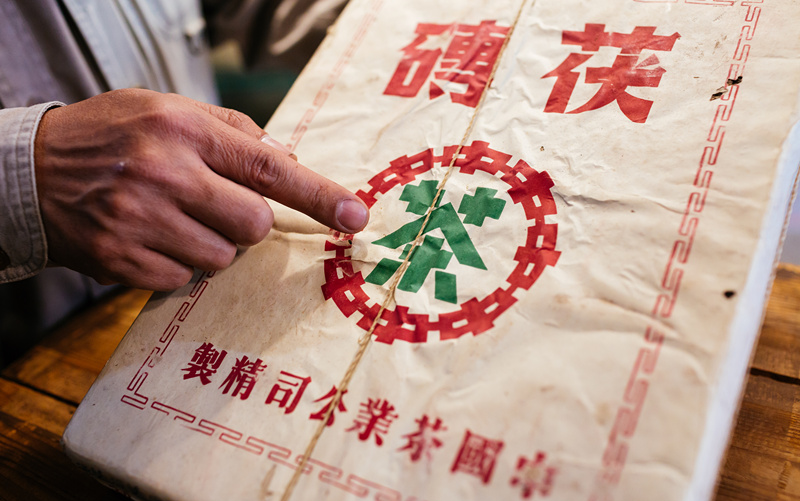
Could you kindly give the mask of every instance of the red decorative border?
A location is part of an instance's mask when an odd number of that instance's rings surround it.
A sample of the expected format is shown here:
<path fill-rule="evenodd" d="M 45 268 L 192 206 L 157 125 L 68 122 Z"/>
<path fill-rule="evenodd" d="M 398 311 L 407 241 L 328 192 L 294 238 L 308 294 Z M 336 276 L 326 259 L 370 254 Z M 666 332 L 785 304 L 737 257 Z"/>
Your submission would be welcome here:
<path fill-rule="evenodd" d="M 728 7 L 735 5 L 737 0 L 634 0 L 632 1 L 643 3 L 677 3 L 681 2 L 686 4 L 695 5 L 717 6 Z M 746 6 L 748 7 L 757 4 L 763 4 L 763 0 L 742 0 L 741 6 Z"/>
<path fill-rule="evenodd" d="M 685 266 L 689 260 L 694 240 L 710 187 L 712 178 L 725 133 L 725 123 L 729 121 L 739 89 L 739 85 L 727 84 L 727 92 L 722 95 L 710 128 L 693 183 L 695 189 L 689 196 L 672 250 L 664 271 L 661 286 L 662 291 L 656 299 L 650 315 L 661 323 L 671 317 L 679 294 Z M 623 403 L 618 410 L 602 459 L 602 467 L 596 479 L 594 490 L 589 497 L 589 501 L 609 501 L 613 499 L 613 489 L 617 486 L 626 463 L 627 456 L 650 385 L 650 378 L 656 366 L 664 337 L 655 323 L 647 327 L 644 337 L 645 345 L 640 349 L 631 371 L 628 382 L 623 393 Z M 762 0 L 742 1 L 747 10 L 728 75 L 729 83 L 742 76 L 751 46 L 749 42 L 753 37 L 760 17 Z M 713 3 L 686 0 L 686 3 Z"/>
<path fill-rule="evenodd" d="M 214 276 L 214 271 L 202 274 L 190 292 L 189 297 L 180 307 L 143 363 L 126 388 L 129 393 L 122 396 L 120 401 L 143 410 L 150 399 L 139 392 L 149 373 L 148 369 L 154 368 L 157 359 L 164 355 L 181 326 L 181 324 L 188 316 L 201 296 L 208 286 L 208 279 Z"/>
<path fill-rule="evenodd" d="M 556 206 L 550 190 L 554 184 L 547 172 L 538 172 L 521 159 L 512 168 L 508 163 L 512 156 L 490 148 L 487 142 L 475 141 L 470 145 L 464 146 L 454 164 L 462 174 L 474 174 L 477 170 L 496 176 L 509 185 L 508 194 L 513 202 L 521 205 L 529 222 L 525 244 L 517 248 L 514 259 L 517 265 L 506 280 L 509 285 L 507 289 L 500 287 L 481 300 L 472 298 L 461 304 L 458 310 L 438 315 L 438 319 L 433 322 L 427 314 L 409 313 L 409 307 L 397 305 L 395 309 L 385 308 L 374 331 L 376 341 L 390 344 L 397 340 L 418 343 L 426 342 L 429 331 L 438 331 L 442 340 L 457 338 L 468 333 L 478 335 L 493 327 L 495 319 L 517 301 L 512 294 L 518 289 L 528 290 L 539 277 L 546 267 L 555 265 L 561 252 L 555 250 L 557 235 L 557 224 L 547 224 L 544 216 L 556 214 Z M 352 246 L 351 241 L 326 241 L 325 250 L 334 254 L 324 261 L 325 283 L 322 288 L 325 299 L 331 299 L 347 318 L 357 312 L 363 316 L 356 324 L 365 330 L 370 329 L 380 309 L 380 304 L 368 305 L 370 298 L 362 288 L 365 282 L 361 272 L 354 272 L 351 256 L 346 253 Z M 430 148 L 410 157 L 404 156 L 391 162 L 389 167 L 373 177 L 368 183 L 372 187 L 366 192 L 360 190 L 356 193 L 370 208 L 377 202 L 376 195 L 386 193 L 395 187 L 404 185 L 414 180 L 420 175 L 433 169 L 435 164 L 449 164 L 459 146 L 446 146 L 439 157 Z"/>
<path fill-rule="evenodd" d="M 176 408 L 154 400 L 149 407 L 164 414 L 188 429 L 205 435 L 212 439 L 234 447 L 257 456 L 265 455 L 268 459 L 280 465 L 296 470 L 302 460 L 302 454 L 296 454 L 292 463 L 292 452 L 289 448 L 272 443 L 253 436 L 248 436 L 237 430 L 206 419 L 199 419 L 194 415 Z M 313 475 L 315 466 L 318 471 L 317 477 L 320 481 L 361 498 L 367 498 L 371 493 L 376 501 L 400 501 L 404 498 L 402 493 L 378 483 L 353 474 L 346 474 L 339 468 L 310 457 L 304 468 L 303 475 Z M 410 496 L 405 501 L 420 501 L 417 497 Z"/>
<path fill-rule="evenodd" d="M 177 333 L 207 287 L 214 272 L 202 275 L 126 388 L 127 392 L 120 401 L 140 410 L 150 407 L 189 429 L 258 456 L 265 454 L 271 461 L 296 470 L 302 455 L 296 455 L 293 464 L 291 450 L 230 428 L 196 416 L 143 395 L 140 391 L 158 357 L 163 356 Z M 679 294 L 684 265 L 688 262 L 700 215 L 703 209 L 725 132 L 725 122 L 729 121 L 739 86 L 730 86 L 720 100 L 694 180 L 695 191 L 691 193 L 662 280 L 662 292 L 656 300 L 652 313 L 653 318 L 669 319 Z M 636 431 L 640 414 L 646 398 L 651 376 L 656 366 L 664 336 L 652 325 L 646 329 L 644 337 L 645 345 L 639 351 L 623 394 L 623 404 L 618 410 L 603 457 L 603 466 L 596 480 L 594 491 L 589 497 L 590 501 L 611 501 L 613 488 L 619 483 L 626 460 L 630 442 Z M 364 37 L 368 28 L 374 20 L 383 0 L 376 0 L 367 16 L 363 20 L 353 40 L 332 71 L 292 134 L 289 149 L 294 150 Z M 402 493 L 350 473 L 342 483 L 343 470 L 311 458 L 302 473 L 309 475 L 315 466 L 319 468 L 318 480 L 360 497 L 367 497 L 372 490 L 377 501 L 400 501 Z M 762 0 L 743 0 L 740 5 L 748 8 L 729 72 L 729 78 L 733 80 L 742 75 L 749 54 L 750 46 L 760 16 Z M 359 192 L 365 200 L 387 191 L 395 185 L 408 183 L 417 176 L 412 167 L 406 174 L 414 176 L 406 179 L 399 172 L 394 179 L 384 178 L 367 193 Z M 344 252 L 348 247 L 328 242 L 325 250 L 336 250 L 336 257 L 326 260 L 325 266 L 344 267 L 337 264 L 345 259 Z M 686 4 L 732 6 L 736 0 L 682 0 Z M 543 260 L 542 265 L 554 265 L 558 255 L 553 246 L 549 249 L 550 263 Z M 520 173 L 498 169 L 493 171 L 479 168 L 487 172 L 516 176 Z M 633 0 L 645 3 L 676 3 L 680 0 Z M 531 286 L 544 267 L 539 266 L 539 274 L 526 276 Z M 464 159 L 460 158 L 455 164 L 465 173 Z M 522 173 L 540 174 L 526 165 Z M 405 501 L 421 501 L 413 495 Z M 555 242 L 555 230 L 551 237 L 545 236 Z"/>
<path fill-rule="evenodd" d="M 344 69 L 350 61 L 356 50 L 361 44 L 369 28 L 377 17 L 378 12 L 383 4 L 384 0 L 375 0 L 367 13 L 362 19 L 358 28 L 346 51 L 342 54 L 336 64 L 328 75 L 326 81 L 317 93 L 311 105 L 304 114 L 292 134 L 289 142 L 286 146 L 290 151 L 294 152 L 299 142 L 307 131 L 310 124 L 318 112 L 323 106 L 340 77 Z"/>
<path fill-rule="evenodd" d="M 149 408 L 164 415 L 187 429 L 203 434 L 213 439 L 257 456 L 265 455 L 269 460 L 295 470 L 302 460 L 302 454 L 295 455 L 293 463 L 291 449 L 243 433 L 227 426 L 197 416 L 139 393 L 149 374 L 148 369 L 154 367 L 157 359 L 164 355 L 181 326 L 193 309 L 209 284 L 209 279 L 214 276 L 214 271 L 202 274 L 192 289 L 187 300 L 183 302 L 154 347 L 126 388 L 128 392 L 121 397 L 120 401 L 142 411 Z M 317 478 L 322 482 L 362 498 L 373 494 L 376 501 L 400 501 L 404 498 L 400 492 L 351 473 L 343 479 L 344 474 L 341 469 L 315 459 L 309 459 L 303 471 L 306 475 L 312 474 L 315 466 L 320 470 Z M 405 501 L 420 501 L 415 497 L 411 496 Z"/>

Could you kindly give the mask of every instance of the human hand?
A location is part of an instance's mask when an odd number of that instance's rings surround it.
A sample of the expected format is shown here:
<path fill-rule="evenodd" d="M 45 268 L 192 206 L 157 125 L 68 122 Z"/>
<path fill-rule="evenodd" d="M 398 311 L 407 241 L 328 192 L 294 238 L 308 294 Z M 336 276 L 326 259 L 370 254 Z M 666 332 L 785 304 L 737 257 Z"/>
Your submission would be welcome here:
<path fill-rule="evenodd" d="M 329 227 L 351 234 L 362 229 L 368 221 L 368 210 L 361 200 L 339 185 L 300 165 L 293 157 L 259 140 L 266 133 L 244 114 L 181 97 L 134 89 L 109 92 L 69 106 L 51 109 L 43 116 L 35 140 L 35 166 L 38 196 L 51 261 L 92 276 L 101 283 L 122 283 L 130 286 L 158 290 L 174 289 L 190 281 L 195 267 L 207 271 L 226 268 L 235 257 L 237 245 L 250 246 L 264 239 L 271 227 L 274 215 L 262 195 L 305 213 Z"/>

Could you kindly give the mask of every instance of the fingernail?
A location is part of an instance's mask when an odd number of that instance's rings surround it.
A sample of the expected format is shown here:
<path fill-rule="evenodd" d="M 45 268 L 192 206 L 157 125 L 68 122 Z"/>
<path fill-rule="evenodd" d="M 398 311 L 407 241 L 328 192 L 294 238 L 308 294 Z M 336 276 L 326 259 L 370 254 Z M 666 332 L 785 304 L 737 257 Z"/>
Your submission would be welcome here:
<path fill-rule="evenodd" d="M 369 211 L 361 202 L 351 199 L 346 199 L 338 203 L 336 210 L 336 218 L 340 226 L 349 232 L 356 232 L 361 230 L 367 224 L 369 217 Z"/>
<path fill-rule="evenodd" d="M 293 154 L 286 146 L 272 138 L 266 132 L 260 139 L 262 143 L 263 143 L 279 151 L 288 155 L 293 156 Z M 296 159 L 296 155 L 294 158 Z"/>

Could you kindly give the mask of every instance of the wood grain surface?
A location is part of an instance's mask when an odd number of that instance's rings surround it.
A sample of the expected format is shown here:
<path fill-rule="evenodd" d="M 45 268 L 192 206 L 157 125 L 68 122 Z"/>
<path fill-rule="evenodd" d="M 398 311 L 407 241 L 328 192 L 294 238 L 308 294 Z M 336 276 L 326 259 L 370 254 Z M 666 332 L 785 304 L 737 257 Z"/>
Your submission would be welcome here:
<path fill-rule="evenodd" d="M 800 379 L 800 267 L 787 265 L 779 266 L 768 305 L 767 313 L 762 327 L 759 341 L 752 362 L 752 368 L 795 379 Z"/>
<path fill-rule="evenodd" d="M 151 292 L 139 290 L 124 290 L 69 321 L 36 346 L 27 354 L 4 371 L 3 376 L 44 393 L 67 401 L 76 406 L 82 399 L 124 335 L 150 296 Z"/>
<path fill-rule="evenodd" d="M 800 378 L 800 272 L 800 267 L 782 264 L 778 269 L 762 327 L 751 365 L 750 372 L 738 417 L 718 486 L 716 501 L 779 501 L 800 500 Z"/>
<path fill-rule="evenodd" d="M 128 499 L 97 482 L 94 478 L 73 464 L 65 455 L 60 445 L 61 436 L 77 406 L 149 297 L 151 292 L 136 290 L 125 290 L 108 298 L 98 305 L 66 323 L 0 375 L 0 501 L 48 501 L 52 500 L 113 501 Z"/>
<path fill-rule="evenodd" d="M 76 407 L 149 297 L 149 291 L 124 290 L 58 328 L 46 339 L 0 375 L 0 501 L 59 500 L 120 500 L 126 498 L 103 486 L 68 460 L 59 444 L 60 437 Z M 719 480 L 716 501 L 800 501 L 800 267 L 782 264 L 778 270 L 758 344 L 756 348 L 737 423 Z"/>

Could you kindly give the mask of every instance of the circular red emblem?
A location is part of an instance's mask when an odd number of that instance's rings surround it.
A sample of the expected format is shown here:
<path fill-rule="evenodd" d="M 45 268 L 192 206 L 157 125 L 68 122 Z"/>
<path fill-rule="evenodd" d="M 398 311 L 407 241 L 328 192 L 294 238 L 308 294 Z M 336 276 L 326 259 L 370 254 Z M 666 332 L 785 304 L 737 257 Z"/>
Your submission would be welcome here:
<path fill-rule="evenodd" d="M 454 175 L 474 175 L 479 172 L 487 174 L 503 182 L 508 187 L 505 194 L 515 207 L 521 207 L 526 227 L 524 241 L 519 243 L 513 257 L 513 267 L 504 282 L 482 298 L 473 297 L 453 306 L 452 310 L 435 314 L 411 312 L 409 307 L 398 304 L 393 308 L 387 307 L 383 312 L 374 331 L 377 341 L 391 344 L 396 340 L 419 343 L 428 341 L 429 333 L 436 331 L 440 340 L 457 338 L 468 333 L 478 335 L 492 328 L 496 319 L 518 300 L 512 296 L 517 289 L 528 290 L 542 274 L 546 266 L 554 266 L 561 252 L 555 250 L 558 224 L 545 222 L 545 216 L 557 214 L 551 190 L 554 184 L 547 172 L 538 172 L 521 159 L 512 167 L 509 163 L 512 156 L 490 148 L 488 142 L 476 141 L 463 147 L 456 162 Z M 322 289 L 325 298 L 333 301 L 347 318 L 359 312 L 358 326 L 368 331 L 377 316 L 383 297 L 373 298 L 365 291 L 366 280 L 361 271 L 355 271 L 352 259 L 353 239 L 332 239 L 326 242 L 325 250 L 330 256 L 324 260 L 325 282 Z M 458 146 L 448 146 L 437 156 L 432 148 L 411 156 L 403 156 L 391 162 L 390 166 L 369 180 L 369 191 L 358 190 L 357 195 L 371 208 L 390 190 L 416 181 L 420 175 L 430 172 L 436 165 L 447 168 Z"/>

